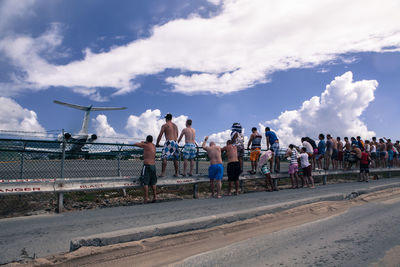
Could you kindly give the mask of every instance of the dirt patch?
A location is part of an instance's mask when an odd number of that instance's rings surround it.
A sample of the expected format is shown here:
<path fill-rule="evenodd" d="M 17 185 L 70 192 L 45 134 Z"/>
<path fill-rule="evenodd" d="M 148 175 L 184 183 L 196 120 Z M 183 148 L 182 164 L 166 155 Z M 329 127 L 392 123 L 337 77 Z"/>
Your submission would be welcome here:
<path fill-rule="evenodd" d="M 400 200 L 400 188 L 394 188 L 363 195 L 356 199 L 343 201 L 328 201 L 310 204 L 280 212 L 261 216 L 255 218 L 214 227 L 208 229 L 192 231 L 178 234 L 150 238 L 138 241 L 101 247 L 83 247 L 76 251 L 27 262 L 25 266 L 132 266 L 133 261 L 137 266 L 164 266 L 173 263 L 177 263 L 190 256 L 226 246 L 244 240 L 314 221 L 338 215 L 347 211 L 350 207 L 362 205 L 368 202 L 383 202 L 393 200 Z M 400 254 L 396 251 L 389 253 L 385 260 L 393 260 L 395 256 Z"/>
<path fill-rule="evenodd" d="M 400 266 L 400 246 L 396 246 L 386 252 L 385 256 L 377 262 L 371 265 L 371 267 L 396 267 Z"/>

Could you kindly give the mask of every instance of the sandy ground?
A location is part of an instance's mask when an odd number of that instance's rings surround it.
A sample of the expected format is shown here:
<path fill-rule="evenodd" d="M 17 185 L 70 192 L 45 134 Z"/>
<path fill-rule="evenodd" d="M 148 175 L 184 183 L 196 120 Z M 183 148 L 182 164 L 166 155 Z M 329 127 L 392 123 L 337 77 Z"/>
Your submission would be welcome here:
<path fill-rule="evenodd" d="M 400 188 L 394 188 L 363 195 L 353 200 L 315 203 L 273 214 L 269 214 L 246 220 L 207 229 L 188 232 L 160 237 L 155 237 L 138 241 L 102 247 L 83 247 L 76 251 L 35 260 L 22 265 L 25 266 L 165 266 L 180 262 L 188 257 L 219 248 L 247 239 L 274 232 L 306 223 L 345 213 L 349 208 L 371 202 L 377 202 L 385 204 L 400 202 Z M 395 247 L 386 253 L 385 257 L 379 260 L 374 266 L 396 266 L 400 261 L 400 247 Z M 10 266 L 22 266 L 21 264 L 10 264 Z"/>

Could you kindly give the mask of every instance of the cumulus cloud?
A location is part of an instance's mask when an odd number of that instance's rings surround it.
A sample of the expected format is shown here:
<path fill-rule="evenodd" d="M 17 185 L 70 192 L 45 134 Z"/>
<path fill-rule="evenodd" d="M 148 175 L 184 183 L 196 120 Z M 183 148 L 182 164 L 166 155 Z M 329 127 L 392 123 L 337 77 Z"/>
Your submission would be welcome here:
<path fill-rule="evenodd" d="M 161 126 L 165 123 L 165 119 L 161 115 L 161 111 L 158 109 L 152 110 L 148 109 L 143 113 L 138 116 L 134 115 L 130 115 L 127 121 L 127 124 L 125 128 L 129 134 L 130 137 L 136 140 L 144 140 L 147 135 L 152 135 L 155 141 L 157 139 Z M 188 116 L 184 115 L 180 115 L 176 117 L 173 117 L 173 121 L 177 126 L 180 135 L 181 130 L 185 127 Z M 161 143 L 165 140 L 163 136 Z"/>
<path fill-rule="evenodd" d="M 347 72 L 342 75 L 336 77 L 331 83 L 327 85 L 325 91 L 319 96 L 315 96 L 308 100 L 303 102 L 302 106 L 296 110 L 285 111 L 276 119 L 259 124 L 261 128 L 268 126 L 276 132 L 283 144 L 287 145 L 291 143 L 299 144 L 301 137 L 308 136 L 315 139 L 319 133 L 329 133 L 335 136 L 348 137 L 361 135 L 364 138 L 370 138 L 375 135 L 375 132 L 368 130 L 364 122 L 360 121 L 360 116 L 374 99 L 374 93 L 379 83 L 375 80 L 371 80 L 353 81 L 353 76 L 352 72 Z"/>
<path fill-rule="evenodd" d="M 120 138 L 125 139 L 126 137 L 125 135 L 117 134 L 113 127 L 108 123 L 108 120 L 106 115 L 100 114 L 94 119 L 92 119 L 95 132 L 98 137 L 98 141 L 101 142 L 118 142 L 122 143 L 125 141 Z"/>
<path fill-rule="evenodd" d="M 157 138 L 162 125 L 165 123 L 165 120 L 161 114 L 161 112 L 159 109 L 151 110 L 150 109 L 137 116 L 135 115 L 129 115 L 125 128 L 128 134 L 122 133 L 117 133 L 114 129 L 109 123 L 106 115 L 102 114 L 93 119 L 95 132 L 98 136 L 100 140 L 108 142 L 136 142 L 145 140 L 147 135 L 152 135 L 154 140 Z M 177 125 L 179 133 L 186 125 L 186 121 L 189 117 L 184 115 L 180 115 L 173 118 L 173 122 Z M 165 139 L 163 136 L 161 143 L 162 144 Z"/>
<path fill-rule="evenodd" d="M 46 133 L 45 129 L 41 126 L 37 119 L 37 115 L 34 111 L 26 109 L 21 106 L 11 98 L 4 97 L 0 97 L 0 130 L 5 131 L 22 131 L 29 132 Z"/>
<path fill-rule="evenodd" d="M 145 39 L 140 39 L 126 45 L 113 48 L 106 52 L 94 53 L 87 49 L 84 58 L 64 65 L 54 65 L 45 60 L 40 49 L 34 49 L 47 43 L 58 45 L 59 38 L 46 38 L 27 36 L 11 36 L 0 42 L 0 49 L 10 58 L 14 64 L 25 72 L 22 80 L 42 87 L 59 86 L 83 88 L 94 88 L 93 95 L 99 99 L 98 91 L 103 87 L 110 87 L 115 89 L 114 95 L 121 95 L 131 92 L 140 86 L 134 79 L 139 76 L 161 73 L 168 69 L 181 70 L 177 76 L 165 77 L 165 81 L 172 87 L 172 91 L 187 94 L 207 93 L 224 94 L 246 89 L 256 84 L 268 82 L 270 74 L 278 70 L 285 70 L 291 68 L 305 68 L 342 58 L 344 54 L 358 52 L 369 52 L 400 51 L 400 25 L 398 21 L 399 0 L 376 0 L 330 0 L 326 1 L 312 0 L 306 2 L 251 0 L 209 0 L 209 2 L 221 5 L 221 11 L 215 16 L 206 19 L 192 14 L 186 19 L 177 19 L 153 28 L 152 35 Z"/>
<path fill-rule="evenodd" d="M 214 142 L 219 145 L 221 146 L 225 146 L 226 145 L 226 141 L 231 139 L 231 129 L 227 129 L 227 130 L 211 134 L 209 137 L 208 143 L 209 142 Z M 249 138 L 250 137 L 246 136 L 246 132 L 244 128 L 242 132 L 244 136 L 244 142 L 245 148 L 247 147 L 247 143 Z M 202 140 L 204 140 L 203 138 Z"/>

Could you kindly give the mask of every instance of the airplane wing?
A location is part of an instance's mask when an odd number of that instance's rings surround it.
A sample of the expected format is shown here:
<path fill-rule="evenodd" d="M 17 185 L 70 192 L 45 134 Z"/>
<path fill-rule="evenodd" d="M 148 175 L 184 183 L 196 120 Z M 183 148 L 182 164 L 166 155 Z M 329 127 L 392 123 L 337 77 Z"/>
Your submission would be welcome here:
<path fill-rule="evenodd" d="M 113 110 L 123 110 L 128 108 L 124 107 L 92 107 L 91 110 L 94 111 L 98 111 Z"/>
<path fill-rule="evenodd" d="M 98 111 L 115 110 L 123 110 L 127 108 L 125 107 L 93 107 L 89 106 L 89 107 L 72 104 L 59 101 L 55 100 L 53 102 L 57 104 L 63 105 L 66 106 L 77 109 L 86 111 L 90 109 L 92 111 Z"/>
<path fill-rule="evenodd" d="M 89 110 L 88 109 L 88 107 L 81 106 L 73 104 L 71 104 L 55 100 L 53 102 L 57 104 L 63 105 L 66 106 L 77 109 L 85 111 Z"/>

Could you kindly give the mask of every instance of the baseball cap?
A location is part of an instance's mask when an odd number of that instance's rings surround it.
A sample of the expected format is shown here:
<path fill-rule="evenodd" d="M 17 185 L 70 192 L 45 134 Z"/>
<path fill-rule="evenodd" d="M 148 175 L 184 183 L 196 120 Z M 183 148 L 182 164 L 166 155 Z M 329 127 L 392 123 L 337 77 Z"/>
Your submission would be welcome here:
<path fill-rule="evenodd" d="M 170 120 L 172 119 L 172 114 L 171 113 L 167 113 L 164 118 Z"/>

